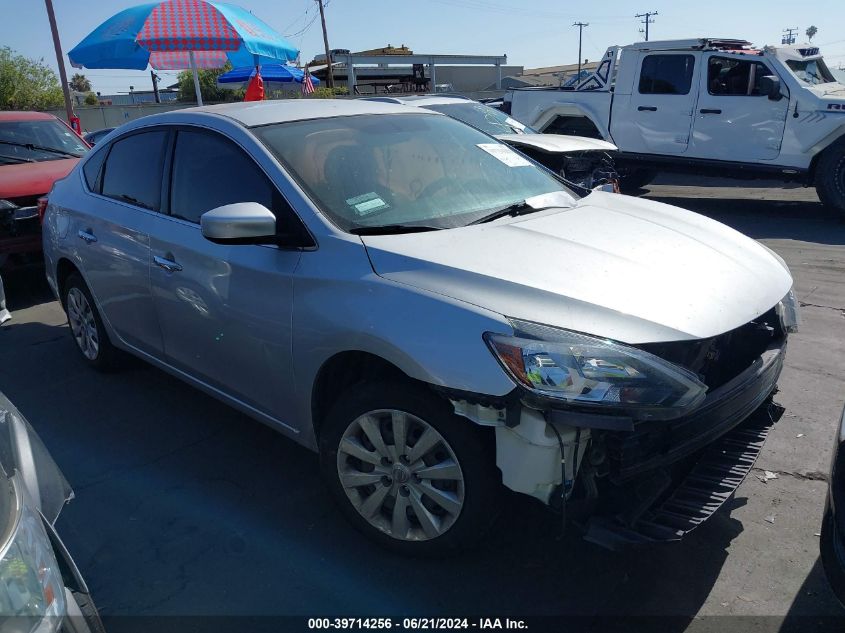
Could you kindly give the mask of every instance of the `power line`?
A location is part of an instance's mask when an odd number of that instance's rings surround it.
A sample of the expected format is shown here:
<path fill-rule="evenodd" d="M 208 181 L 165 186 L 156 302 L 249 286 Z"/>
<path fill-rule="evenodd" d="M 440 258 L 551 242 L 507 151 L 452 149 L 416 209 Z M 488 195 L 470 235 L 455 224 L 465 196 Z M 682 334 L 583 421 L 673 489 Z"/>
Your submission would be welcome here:
<path fill-rule="evenodd" d="M 794 44 L 796 40 L 796 33 L 800 30 L 796 27 L 797 28 L 788 28 L 783 30 L 782 43 L 786 45 Z"/>
<path fill-rule="evenodd" d="M 646 12 L 634 15 L 637 18 L 644 18 L 640 21 L 645 25 L 644 29 L 640 29 L 640 33 L 644 33 L 645 41 L 649 41 L 649 25 L 654 23 L 654 20 L 650 18 L 659 14 L 656 10 L 652 12 Z"/>
<path fill-rule="evenodd" d="M 576 86 L 580 81 L 582 58 L 582 43 L 583 29 L 589 25 L 589 23 L 585 23 L 580 21 L 575 23 L 571 26 L 577 26 L 579 29 L 579 36 L 578 59 L 578 65 Z"/>

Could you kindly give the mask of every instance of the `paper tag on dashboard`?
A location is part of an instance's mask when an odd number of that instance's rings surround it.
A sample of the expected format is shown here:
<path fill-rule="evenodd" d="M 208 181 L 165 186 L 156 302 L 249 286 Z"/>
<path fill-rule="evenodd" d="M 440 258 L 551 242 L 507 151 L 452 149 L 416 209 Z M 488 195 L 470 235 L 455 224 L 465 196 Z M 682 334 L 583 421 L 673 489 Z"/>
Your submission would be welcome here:
<path fill-rule="evenodd" d="M 531 166 L 529 161 L 506 145 L 497 143 L 483 143 L 477 145 L 478 147 L 508 166 L 512 167 Z"/>
<path fill-rule="evenodd" d="M 346 203 L 353 208 L 359 217 L 364 216 L 389 208 L 389 205 L 380 198 L 375 192 L 374 192 L 351 198 L 346 200 Z"/>

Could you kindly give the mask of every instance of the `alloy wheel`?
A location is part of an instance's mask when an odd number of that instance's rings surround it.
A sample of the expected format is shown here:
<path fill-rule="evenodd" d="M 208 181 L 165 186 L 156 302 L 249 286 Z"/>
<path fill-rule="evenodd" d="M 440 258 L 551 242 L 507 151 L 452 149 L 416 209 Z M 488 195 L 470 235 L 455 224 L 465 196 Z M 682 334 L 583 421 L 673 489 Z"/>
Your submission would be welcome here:
<path fill-rule="evenodd" d="M 67 306 L 68 318 L 74 339 L 85 357 L 90 360 L 96 360 L 99 350 L 99 336 L 93 310 L 85 294 L 78 287 L 72 287 L 67 293 Z"/>
<path fill-rule="evenodd" d="M 370 525 L 396 539 L 407 541 L 423 541 L 439 537 L 453 526 L 464 506 L 464 480 L 462 470 L 454 452 L 446 440 L 434 427 L 418 417 L 406 412 L 395 410 L 374 410 L 359 416 L 347 428 L 341 439 L 337 455 L 337 469 L 340 483 L 353 506 Z"/>

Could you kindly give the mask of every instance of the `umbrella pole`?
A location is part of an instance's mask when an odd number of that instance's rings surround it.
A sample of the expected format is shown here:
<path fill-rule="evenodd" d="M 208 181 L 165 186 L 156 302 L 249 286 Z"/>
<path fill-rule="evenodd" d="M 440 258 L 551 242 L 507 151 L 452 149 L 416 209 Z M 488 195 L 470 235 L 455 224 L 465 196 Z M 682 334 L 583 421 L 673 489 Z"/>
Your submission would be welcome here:
<path fill-rule="evenodd" d="M 202 106 L 203 104 L 199 80 L 198 75 L 198 71 L 194 54 L 194 50 L 189 50 L 189 56 L 193 78 L 195 90 L 197 101 L 198 106 Z"/>

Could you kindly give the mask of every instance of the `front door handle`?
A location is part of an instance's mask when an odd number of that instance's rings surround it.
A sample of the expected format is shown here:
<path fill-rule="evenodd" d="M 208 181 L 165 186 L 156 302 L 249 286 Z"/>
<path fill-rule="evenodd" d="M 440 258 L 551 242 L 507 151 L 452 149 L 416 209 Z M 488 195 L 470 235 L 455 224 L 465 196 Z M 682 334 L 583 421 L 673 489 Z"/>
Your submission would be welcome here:
<path fill-rule="evenodd" d="M 658 108 L 654 106 L 639 106 L 637 111 L 653 111 L 651 112 L 657 111 Z"/>
<path fill-rule="evenodd" d="M 89 229 L 84 230 L 78 230 L 78 237 L 84 241 L 89 244 L 97 241 L 96 237 Z"/>
<path fill-rule="evenodd" d="M 154 263 L 158 266 L 169 272 L 177 272 L 183 270 L 182 266 L 172 260 L 162 257 L 158 256 L 154 256 Z"/>
<path fill-rule="evenodd" d="M 702 114 L 721 114 L 723 110 L 719 109 L 701 109 L 700 112 Z"/>

